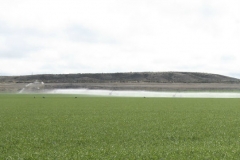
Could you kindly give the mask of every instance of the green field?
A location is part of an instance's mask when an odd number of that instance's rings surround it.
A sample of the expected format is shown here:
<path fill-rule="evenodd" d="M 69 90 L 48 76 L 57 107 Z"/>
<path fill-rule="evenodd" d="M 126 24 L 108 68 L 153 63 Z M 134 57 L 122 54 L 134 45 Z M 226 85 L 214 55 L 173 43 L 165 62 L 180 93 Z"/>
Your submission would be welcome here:
<path fill-rule="evenodd" d="M 149 98 L 128 98 L 94 97 L 80 97 L 76 98 L 72 95 L 45 95 L 45 99 L 40 95 L 8 95 L 0 94 L 0 159 L 87 159 L 163 159 L 161 160 L 170 159 L 210 159 L 240 159 L 240 99 L 197 99 Z"/>

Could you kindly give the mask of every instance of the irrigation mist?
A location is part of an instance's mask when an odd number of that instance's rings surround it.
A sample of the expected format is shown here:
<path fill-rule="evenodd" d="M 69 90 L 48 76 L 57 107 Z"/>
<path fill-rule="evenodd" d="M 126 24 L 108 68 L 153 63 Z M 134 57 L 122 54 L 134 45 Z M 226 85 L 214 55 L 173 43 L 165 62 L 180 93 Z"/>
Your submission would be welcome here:
<path fill-rule="evenodd" d="M 100 90 L 80 89 L 56 89 L 54 90 L 49 91 L 46 93 L 53 94 L 77 94 L 82 95 L 101 96 L 105 96 L 124 97 L 164 97 L 183 98 L 240 98 L 240 92 L 163 92 L 143 91 L 129 91 L 109 90 Z"/>

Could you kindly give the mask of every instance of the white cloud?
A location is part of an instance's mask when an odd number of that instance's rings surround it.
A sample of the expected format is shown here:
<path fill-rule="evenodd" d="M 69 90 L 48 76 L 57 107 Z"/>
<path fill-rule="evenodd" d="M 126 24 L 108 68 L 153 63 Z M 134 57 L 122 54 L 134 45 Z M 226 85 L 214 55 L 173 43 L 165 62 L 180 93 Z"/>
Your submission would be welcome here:
<path fill-rule="evenodd" d="M 31 72 L 40 73 L 108 72 L 147 71 L 191 71 L 210 72 L 235 76 L 240 74 L 238 67 L 240 47 L 240 2 L 236 0 L 207 0 L 193 1 L 187 0 L 179 1 L 175 0 L 165 1 L 154 0 L 150 1 L 146 0 L 130 1 L 124 0 L 120 1 L 112 0 L 83 0 L 79 1 L 75 0 L 63 0 L 53 1 L 43 0 L 39 1 L 35 0 L 9 0 L 1 2 L 0 11 L 0 73 L 17 74 L 15 73 L 31 74 Z"/>

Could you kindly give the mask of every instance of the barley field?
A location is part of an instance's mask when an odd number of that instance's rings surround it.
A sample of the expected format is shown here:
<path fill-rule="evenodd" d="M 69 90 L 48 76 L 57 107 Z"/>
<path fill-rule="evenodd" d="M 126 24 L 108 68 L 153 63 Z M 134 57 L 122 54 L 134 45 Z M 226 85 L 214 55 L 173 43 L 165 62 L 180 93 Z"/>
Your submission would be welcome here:
<path fill-rule="evenodd" d="M 45 95 L 35 94 L 31 95 L 23 94 L 0 94 L 0 159 L 6 160 L 15 159 L 65 159 L 105 159 L 155 159 L 159 160 L 176 159 L 192 160 L 197 159 L 240 159 L 240 99 L 186 98 L 139 98 L 103 97 L 96 97 L 69 95 Z"/>

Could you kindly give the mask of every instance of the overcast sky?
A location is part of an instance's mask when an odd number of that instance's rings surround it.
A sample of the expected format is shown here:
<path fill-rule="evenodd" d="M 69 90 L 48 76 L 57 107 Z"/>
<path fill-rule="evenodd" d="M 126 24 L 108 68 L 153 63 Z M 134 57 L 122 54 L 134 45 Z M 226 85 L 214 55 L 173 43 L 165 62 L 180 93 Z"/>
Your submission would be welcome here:
<path fill-rule="evenodd" d="M 184 71 L 214 73 L 226 75 L 240 78 L 240 0 L 0 0 L 0 75 L 10 75 L 74 73 L 89 73 L 158 71 Z"/>

